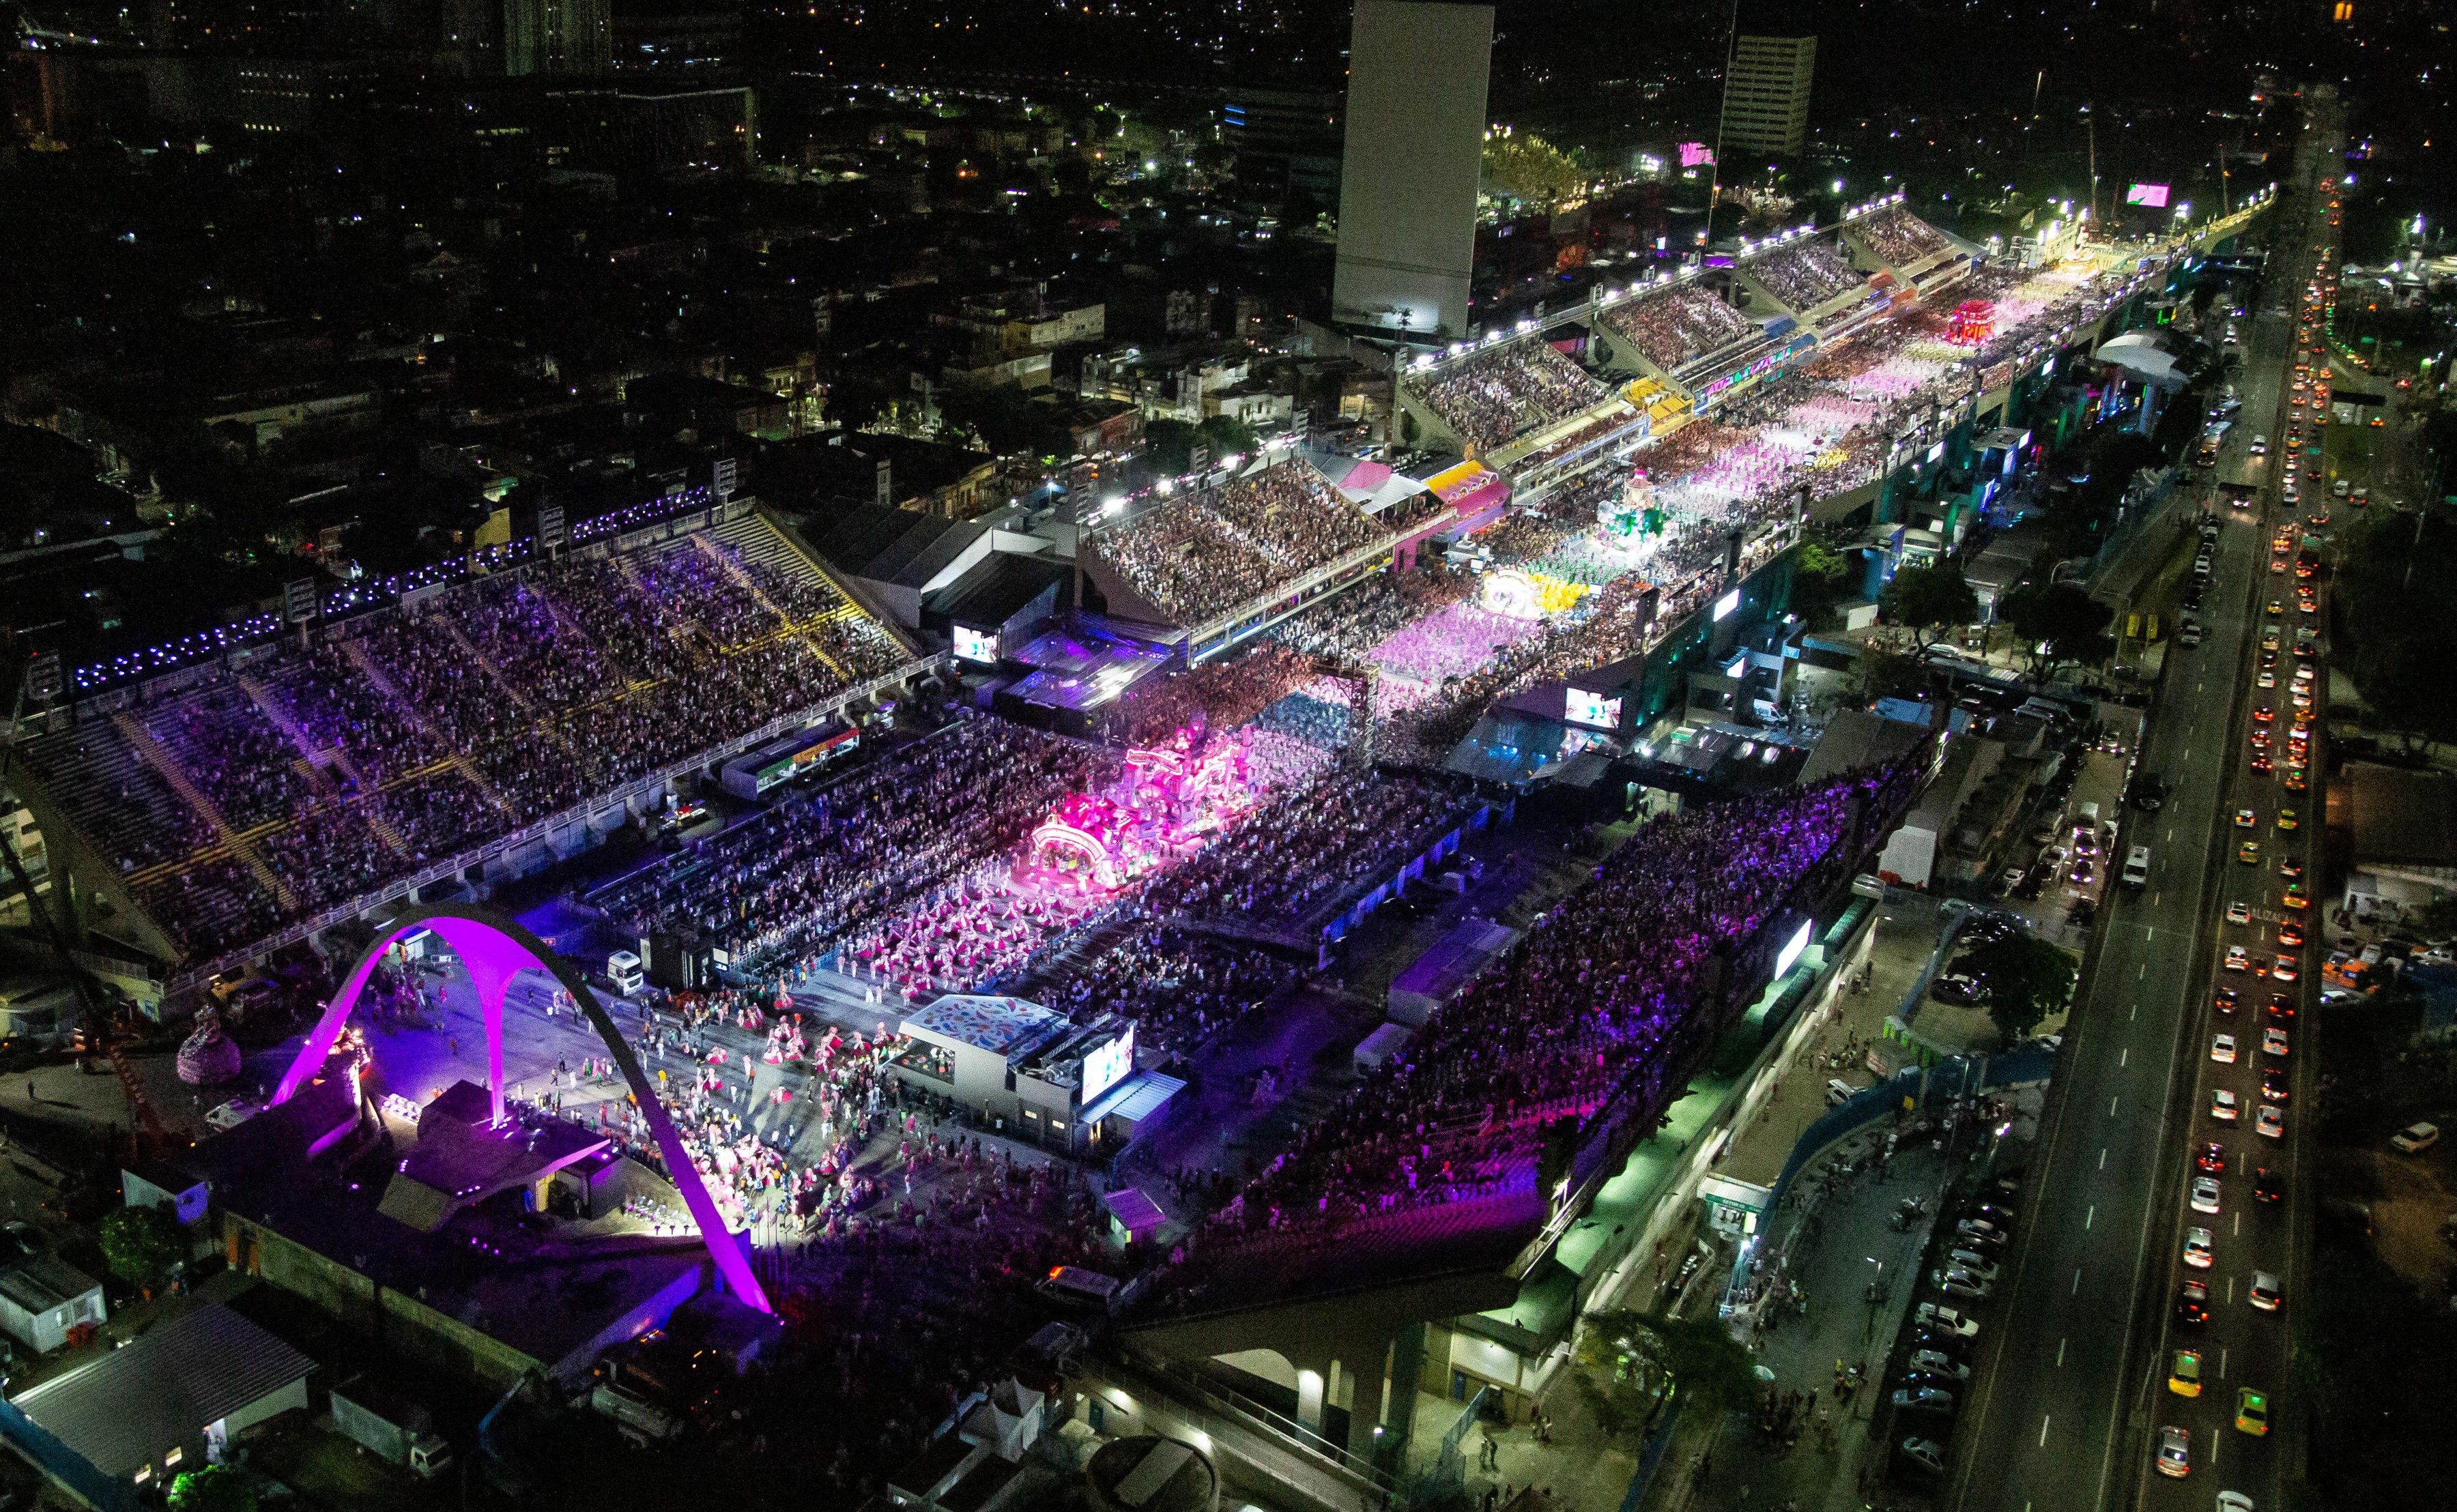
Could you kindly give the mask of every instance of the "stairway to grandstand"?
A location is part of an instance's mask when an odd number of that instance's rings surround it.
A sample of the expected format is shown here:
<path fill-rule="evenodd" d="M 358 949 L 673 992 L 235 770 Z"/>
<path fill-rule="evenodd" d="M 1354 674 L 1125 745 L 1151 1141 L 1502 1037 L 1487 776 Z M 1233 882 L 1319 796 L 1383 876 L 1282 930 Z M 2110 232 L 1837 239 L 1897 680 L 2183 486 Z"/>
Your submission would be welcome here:
<path fill-rule="evenodd" d="M 215 837 L 207 821 L 184 804 L 111 721 L 92 720 L 72 730 L 40 738 L 20 748 L 52 801 L 62 807 L 76 828 L 127 874 L 188 856 Z"/>
<path fill-rule="evenodd" d="M 204 817 L 221 836 L 231 855 L 245 866 L 264 891 L 279 899 L 284 909 L 296 908 L 296 901 L 235 830 L 214 803 L 196 787 L 172 753 L 154 740 L 147 726 L 130 713 L 115 714 L 114 721 L 134 749 L 194 810 Z"/>
<path fill-rule="evenodd" d="M 866 617 L 861 609 L 766 520 L 753 513 L 722 523 L 706 534 L 708 539 L 726 547 L 754 585 L 796 623 L 817 616 Z"/>

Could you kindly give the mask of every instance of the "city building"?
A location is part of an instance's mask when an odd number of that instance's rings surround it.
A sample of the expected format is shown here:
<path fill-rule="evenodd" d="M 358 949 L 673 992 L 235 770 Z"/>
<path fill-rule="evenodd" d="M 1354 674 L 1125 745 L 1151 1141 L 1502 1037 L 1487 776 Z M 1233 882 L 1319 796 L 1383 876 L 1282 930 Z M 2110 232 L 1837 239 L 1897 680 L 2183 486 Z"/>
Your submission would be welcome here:
<path fill-rule="evenodd" d="M 1470 285 L 1495 13 L 1490 6 L 1428 3 L 1424 0 L 1361 0 L 1354 11 L 1332 299 L 1334 321 L 1429 341 L 1450 341 L 1468 335 Z"/>
<path fill-rule="evenodd" d="M 609 73 L 612 64 L 612 27 L 609 0 L 505 0 L 502 37 L 502 61 L 507 76 L 589 77 Z"/>
<path fill-rule="evenodd" d="M 1737 36 L 1726 76 L 1720 133 L 1724 153 L 1741 153 L 1786 155 L 1800 153 L 1805 143 L 1817 38 L 1813 36 L 1771 37 Z"/>

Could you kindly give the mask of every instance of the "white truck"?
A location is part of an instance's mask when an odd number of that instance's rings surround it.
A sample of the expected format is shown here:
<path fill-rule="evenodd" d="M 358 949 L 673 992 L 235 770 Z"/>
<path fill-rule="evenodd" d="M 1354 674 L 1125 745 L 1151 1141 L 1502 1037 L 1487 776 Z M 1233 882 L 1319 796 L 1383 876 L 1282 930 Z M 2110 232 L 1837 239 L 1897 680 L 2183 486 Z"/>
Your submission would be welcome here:
<path fill-rule="evenodd" d="M 2121 882 L 2126 888 L 2138 889 L 2147 884 L 2151 862 L 2151 851 L 2149 846 L 2137 845 L 2130 848 L 2121 874 Z"/>
<path fill-rule="evenodd" d="M 455 1462 L 451 1445 L 433 1431 L 432 1419 L 426 1409 L 361 1376 L 336 1387 L 330 1392 L 331 1415 L 337 1428 L 368 1450 L 422 1479 L 432 1479 Z"/>

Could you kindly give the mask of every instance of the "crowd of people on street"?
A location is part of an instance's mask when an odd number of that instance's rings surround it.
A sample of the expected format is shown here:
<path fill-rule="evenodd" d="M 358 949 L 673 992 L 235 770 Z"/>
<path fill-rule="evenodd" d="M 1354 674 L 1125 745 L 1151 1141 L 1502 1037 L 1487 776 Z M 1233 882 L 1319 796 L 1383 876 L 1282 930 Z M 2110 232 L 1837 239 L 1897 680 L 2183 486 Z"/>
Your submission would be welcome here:
<path fill-rule="evenodd" d="M 1444 362 L 1427 373 L 1407 375 L 1404 381 L 1428 406 L 1470 443 L 1488 450 L 1502 445 L 1521 432 L 1559 422 L 1604 401 L 1611 391 L 1544 339 L 1529 338 L 1509 341 Z"/>
<path fill-rule="evenodd" d="M 1159 610 L 1190 624 L 1245 603 L 1311 570 L 1387 536 L 1384 528 L 1344 499 L 1319 473 L 1304 461 L 1285 461 L 1194 495 L 1157 500 L 1119 525 L 1102 528 L 1087 538 L 1087 549 Z"/>

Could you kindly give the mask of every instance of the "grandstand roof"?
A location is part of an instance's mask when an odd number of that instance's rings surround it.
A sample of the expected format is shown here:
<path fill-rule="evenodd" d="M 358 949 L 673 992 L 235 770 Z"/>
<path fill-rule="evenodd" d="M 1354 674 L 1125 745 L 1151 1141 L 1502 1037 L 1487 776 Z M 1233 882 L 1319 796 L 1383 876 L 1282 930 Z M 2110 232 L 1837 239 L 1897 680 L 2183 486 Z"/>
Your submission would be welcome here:
<path fill-rule="evenodd" d="M 995 550 L 949 584 L 932 592 L 924 599 L 924 611 L 977 627 L 1001 626 L 1056 587 L 1063 587 L 1072 578 L 1068 564 L 1052 559 Z"/>
<path fill-rule="evenodd" d="M 849 575 L 913 588 L 923 588 L 987 531 L 980 524 L 874 504 L 846 504 L 817 508 L 802 516 L 805 536 L 833 567 Z"/>

